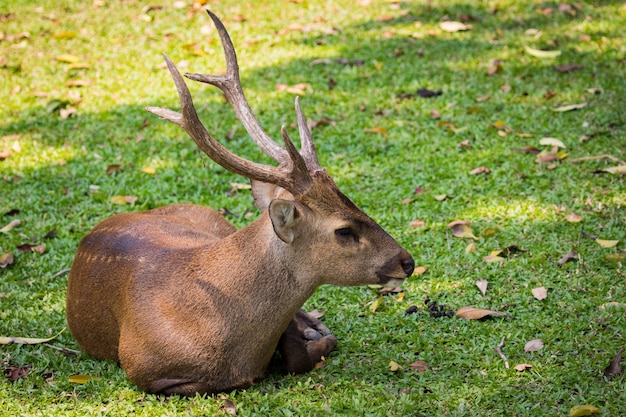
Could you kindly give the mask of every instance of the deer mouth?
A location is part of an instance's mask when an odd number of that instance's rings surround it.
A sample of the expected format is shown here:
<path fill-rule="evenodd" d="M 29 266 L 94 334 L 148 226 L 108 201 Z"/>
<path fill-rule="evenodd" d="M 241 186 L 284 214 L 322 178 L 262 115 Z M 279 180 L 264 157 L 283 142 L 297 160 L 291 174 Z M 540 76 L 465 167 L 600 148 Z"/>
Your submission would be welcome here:
<path fill-rule="evenodd" d="M 407 277 L 395 277 L 384 275 L 379 274 L 378 276 L 380 284 L 388 288 L 394 288 L 402 285 Z"/>

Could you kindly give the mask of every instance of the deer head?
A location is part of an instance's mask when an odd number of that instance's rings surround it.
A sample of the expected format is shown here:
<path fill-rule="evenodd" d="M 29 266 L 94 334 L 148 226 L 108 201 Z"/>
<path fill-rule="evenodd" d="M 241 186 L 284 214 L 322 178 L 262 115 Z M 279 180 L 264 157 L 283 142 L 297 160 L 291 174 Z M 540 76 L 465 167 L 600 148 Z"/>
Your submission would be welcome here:
<path fill-rule="evenodd" d="M 269 166 L 246 160 L 230 152 L 212 137 L 198 117 L 188 88 L 173 62 L 164 54 L 165 61 L 178 91 L 181 107 L 180 112 L 149 106 L 147 110 L 182 127 L 205 154 L 227 170 L 251 178 L 255 202 L 262 211 L 268 210 L 276 236 L 295 249 L 318 255 L 308 260 L 317 266 L 319 282 L 338 285 L 360 285 L 376 283 L 390 286 L 398 285 L 414 271 L 414 260 L 394 239 L 344 195 L 324 168 L 320 166 L 308 127 L 297 97 L 295 104 L 301 147 L 299 152 L 291 140 L 285 127 L 281 129 L 284 147 L 277 144 L 264 130 L 248 104 L 242 88 L 235 50 L 227 31 L 217 16 L 207 10 L 219 33 L 226 58 L 227 69 L 225 75 L 184 74 L 189 79 L 213 85 L 219 88 L 230 103 L 250 136 L 266 154 L 277 162 L 279 166 Z"/>

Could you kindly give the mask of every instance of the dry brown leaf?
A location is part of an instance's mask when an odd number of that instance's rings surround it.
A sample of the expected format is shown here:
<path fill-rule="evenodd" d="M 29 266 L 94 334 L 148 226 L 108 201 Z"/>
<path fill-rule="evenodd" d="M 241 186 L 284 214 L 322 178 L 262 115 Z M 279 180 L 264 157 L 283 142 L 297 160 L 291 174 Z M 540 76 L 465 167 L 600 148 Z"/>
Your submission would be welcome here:
<path fill-rule="evenodd" d="M 18 219 L 14 219 L 16 220 L 13 220 L 2 228 L 1 230 L 0 228 L 0 232 L 4 232 L 4 233 L 8 232 L 12 230 L 20 224 L 22 222 Z"/>
<path fill-rule="evenodd" d="M 566 147 L 563 143 L 563 142 L 558 139 L 550 137 L 545 137 L 541 139 L 540 140 L 539 144 L 546 146 L 555 146 L 561 148 L 566 148 Z"/>
<path fill-rule="evenodd" d="M 519 372 L 522 372 L 528 369 L 532 368 L 532 365 L 528 364 L 519 364 L 515 366 L 514 369 Z"/>
<path fill-rule="evenodd" d="M 425 226 L 425 222 L 423 220 L 415 219 L 411 221 L 409 225 L 411 228 L 416 229 L 421 228 Z"/>
<path fill-rule="evenodd" d="M 475 243 L 473 242 L 471 242 L 466 246 L 465 251 L 467 253 L 473 253 L 477 251 L 477 248 Z"/>
<path fill-rule="evenodd" d="M 440 22 L 439 25 L 441 29 L 447 32 L 454 32 L 471 30 L 473 25 L 469 25 L 461 22 L 455 21 L 443 21 L 445 22 Z"/>
<path fill-rule="evenodd" d="M 411 364 L 410 363 L 409 368 L 418 372 L 419 373 L 423 373 L 430 369 L 430 365 L 426 362 L 421 360 L 417 360 Z"/>
<path fill-rule="evenodd" d="M 111 204 L 112 203 L 122 205 L 127 204 L 131 204 L 137 201 L 139 197 L 133 196 L 115 196 L 110 199 Z"/>
<path fill-rule="evenodd" d="M 491 172 L 489 168 L 482 166 L 477 168 L 476 168 L 471 171 L 470 170 L 470 175 L 487 174 L 488 174 Z"/>
<path fill-rule="evenodd" d="M 564 263 L 572 261 L 578 259 L 578 255 L 577 253 L 573 251 L 570 251 L 562 257 L 557 263 L 558 266 L 562 266 Z"/>
<path fill-rule="evenodd" d="M 414 269 L 413 276 L 416 276 L 424 274 L 427 270 L 427 268 L 423 266 L 419 266 Z"/>
<path fill-rule="evenodd" d="M 552 67 L 557 71 L 560 72 L 569 72 L 581 69 L 583 68 L 583 66 L 578 64 L 564 64 L 566 65 L 560 65 Z"/>
<path fill-rule="evenodd" d="M 596 243 L 598 243 L 601 247 L 606 248 L 610 248 L 615 246 L 621 241 L 617 240 L 611 240 L 595 239 Z"/>
<path fill-rule="evenodd" d="M 584 108 L 588 106 L 588 105 L 587 101 L 583 103 L 575 104 L 563 106 L 555 108 L 550 109 L 555 112 L 566 112 L 574 110 L 576 110 Z"/>
<path fill-rule="evenodd" d="M 44 253 L 46 248 L 45 244 L 36 245 L 28 244 L 17 245 L 16 249 L 21 252 L 36 252 L 40 254 Z"/>
<path fill-rule="evenodd" d="M 121 165 L 117 164 L 111 164 L 107 166 L 106 170 L 106 174 L 109 175 L 110 175 L 116 172 L 124 170 L 123 169 L 123 167 Z"/>
<path fill-rule="evenodd" d="M 14 260 L 14 256 L 13 254 L 9 252 L 10 253 L 5 253 L 0 255 L 0 268 L 5 268 L 9 265 L 13 264 Z"/>
<path fill-rule="evenodd" d="M 474 308 L 470 306 L 465 306 L 458 309 L 456 313 L 456 317 L 473 320 L 478 320 L 494 315 L 502 316 L 506 316 L 506 313 L 501 312 L 493 310 L 479 309 Z"/>
<path fill-rule="evenodd" d="M 45 343 L 50 341 L 56 338 L 58 334 L 54 336 L 49 338 L 35 338 L 13 337 L 0 337 L 0 345 L 17 344 L 29 344 L 27 345 Z"/>
<path fill-rule="evenodd" d="M 237 416 L 237 411 L 236 406 L 233 401 L 225 397 L 221 398 L 224 402 L 220 409 L 232 416 Z"/>
<path fill-rule="evenodd" d="M 481 292 L 483 296 L 483 298 L 486 294 L 487 287 L 488 285 L 488 281 L 484 279 L 477 279 L 475 283 Z"/>
<path fill-rule="evenodd" d="M 479 240 L 473 233 L 469 225 L 469 223 L 461 221 L 456 221 L 458 222 L 453 222 L 448 225 L 451 229 L 453 236 L 460 238 L 470 238 L 475 240 Z"/>
<path fill-rule="evenodd" d="M 612 173 L 613 174 L 626 175 L 626 165 L 619 165 L 617 166 L 616 166 L 608 168 L 601 170 L 604 172 Z"/>
<path fill-rule="evenodd" d="M 539 287 L 537 288 L 533 288 L 531 291 L 534 297 L 538 300 L 543 300 L 547 298 L 547 289 L 544 287 Z"/>
<path fill-rule="evenodd" d="M 565 220 L 571 223 L 578 223 L 583 221 L 583 217 L 575 213 L 570 213 L 572 214 L 568 214 L 565 218 Z"/>
<path fill-rule="evenodd" d="M 321 310 L 317 309 L 311 310 L 313 311 L 308 312 L 309 315 L 317 319 L 318 319 L 325 315 L 325 312 Z"/>
<path fill-rule="evenodd" d="M 483 261 L 487 263 L 490 263 L 503 262 L 506 260 L 504 259 L 506 258 L 495 255 L 488 255 L 484 257 L 483 256 Z"/>
<path fill-rule="evenodd" d="M 604 369 L 603 374 L 610 380 L 615 376 L 621 374 L 623 370 L 621 366 L 622 357 L 622 353 L 623 349 L 620 349 L 616 356 L 610 360 L 609 365 Z"/>
<path fill-rule="evenodd" d="M 543 341 L 540 339 L 534 339 L 527 342 L 524 347 L 524 351 L 527 352 L 531 352 L 538 351 L 542 349 L 543 349 L 544 345 Z"/>

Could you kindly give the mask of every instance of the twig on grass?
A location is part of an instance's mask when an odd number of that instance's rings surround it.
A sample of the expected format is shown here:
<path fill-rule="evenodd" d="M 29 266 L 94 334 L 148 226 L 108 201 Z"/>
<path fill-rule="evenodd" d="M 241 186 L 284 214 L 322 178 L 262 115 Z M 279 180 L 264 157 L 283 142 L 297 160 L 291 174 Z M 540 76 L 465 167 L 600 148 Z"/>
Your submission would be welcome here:
<path fill-rule="evenodd" d="M 61 347 L 55 346 L 44 342 L 44 346 L 63 352 L 66 355 L 79 355 L 81 352 L 77 350 L 70 349 L 65 347 Z"/>
<path fill-rule="evenodd" d="M 51 279 L 54 279 L 65 274 L 69 272 L 71 270 L 68 268 L 66 269 L 64 269 L 51 276 L 50 280 Z"/>
<path fill-rule="evenodd" d="M 626 162 L 618 158 L 608 154 L 592 156 L 578 158 L 569 160 L 569 162 L 574 163 L 586 161 L 596 160 L 607 159 L 618 163 L 622 165 L 626 165 Z"/>
<path fill-rule="evenodd" d="M 506 369 L 509 369 L 509 365 L 508 360 L 504 354 L 503 355 L 502 348 L 504 347 L 505 343 L 505 337 L 503 337 L 501 341 L 494 349 L 498 354 L 503 361 L 504 361 Z"/>

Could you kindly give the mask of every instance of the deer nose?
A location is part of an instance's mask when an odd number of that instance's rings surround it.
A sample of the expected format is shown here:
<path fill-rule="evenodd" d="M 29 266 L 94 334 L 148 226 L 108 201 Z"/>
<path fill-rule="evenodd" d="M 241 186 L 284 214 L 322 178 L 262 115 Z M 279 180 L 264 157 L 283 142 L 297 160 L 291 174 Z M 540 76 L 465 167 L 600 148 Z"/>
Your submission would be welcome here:
<path fill-rule="evenodd" d="M 415 262 L 413 258 L 409 257 L 401 260 L 401 265 L 407 277 L 411 276 L 414 271 L 415 266 Z"/>

